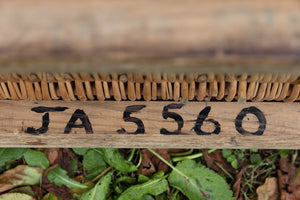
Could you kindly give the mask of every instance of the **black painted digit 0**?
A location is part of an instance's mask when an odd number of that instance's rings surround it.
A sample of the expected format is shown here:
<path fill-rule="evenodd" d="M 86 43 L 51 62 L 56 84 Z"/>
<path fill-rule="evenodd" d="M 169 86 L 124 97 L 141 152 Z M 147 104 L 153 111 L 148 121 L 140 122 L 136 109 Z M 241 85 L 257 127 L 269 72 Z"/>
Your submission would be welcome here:
<path fill-rule="evenodd" d="M 254 135 L 261 135 L 264 133 L 266 126 L 266 119 L 262 111 L 257 108 L 253 106 L 242 109 L 242 110 L 237 116 L 235 120 L 235 127 L 238 132 L 243 135 L 251 134 Z M 257 131 L 255 132 L 250 132 L 245 130 L 242 126 L 242 122 L 244 118 L 247 114 L 252 114 L 256 116 L 259 122 L 259 127 Z"/>
<path fill-rule="evenodd" d="M 221 130 L 220 123 L 212 119 L 206 119 L 208 115 L 211 110 L 211 106 L 207 106 L 200 112 L 197 118 L 196 123 L 194 129 L 197 135 L 204 135 L 219 134 Z M 203 124 L 204 121 L 206 121 L 210 122 L 214 124 L 215 128 L 213 132 L 205 132 L 201 130 L 201 128 Z"/>
<path fill-rule="evenodd" d="M 172 103 L 163 107 L 162 115 L 164 119 L 171 118 L 173 119 L 177 122 L 178 126 L 177 130 L 173 132 L 171 132 L 167 130 L 164 128 L 163 127 L 160 131 L 161 134 L 169 135 L 173 135 L 180 134 L 182 128 L 184 124 L 183 118 L 179 115 L 173 112 L 169 112 L 169 109 L 180 109 L 182 108 L 184 104 L 180 104 Z"/>
<path fill-rule="evenodd" d="M 119 130 L 116 131 L 119 133 L 137 134 L 144 134 L 145 132 L 144 124 L 143 123 L 140 119 L 133 117 L 130 116 L 132 113 L 137 112 L 146 107 L 146 105 L 133 105 L 131 106 L 127 106 L 124 112 L 123 113 L 123 120 L 126 122 L 132 122 L 136 124 L 137 126 L 137 130 L 134 132 L 125 132 L 127 131 L 123 128 Z"/>

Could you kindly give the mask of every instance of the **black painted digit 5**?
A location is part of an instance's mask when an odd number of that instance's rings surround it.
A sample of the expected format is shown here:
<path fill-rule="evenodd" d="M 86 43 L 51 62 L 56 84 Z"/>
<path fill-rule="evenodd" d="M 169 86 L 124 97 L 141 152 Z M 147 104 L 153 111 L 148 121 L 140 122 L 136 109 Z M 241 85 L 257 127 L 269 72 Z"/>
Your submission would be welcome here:
<path fill-rule="evenodd" d="M 206 119 L 208 115 L 211 110 L 211 107 L 209 106 L 207 106 L 200 112 L 197 118 L 196 123 L 194 129 L 197 135 L 204 135 L 219 134 L 221 130 L 220 123 L 212 119 Z M 214 124 L 215 128 L 213 132 L 205 132 L 201 130 L 201 128 L 203 124 L 204 121 L 206 121 L 210 122 Z"/>
<path fill-rule="evenodd" d="M 175 120 L 177 122 L 178 126 L 177 130 L 173 132 L 171 132 L 169 131 L 164 128 L 163 127 L 160 131 L 161 134 L 169 135 L 180 134 L 182 128 L 184 124 L 183 118 L 179 115 L 173 112 L 169 112 L 169 109 L 180 109 L 182 108 L 184 104 L 180 104 L 172 103 L 163 107 L 162 115 L 164 119 L 171 118 Z"/>
<path fill-rule="evenodd" d="M 242 110 L 237 116 L 235 120 L 235 125 L 236 129 L 240 134 L 244 135 L 248 134 L 257 135 L 262 135 L 264 131 L 266 128 L 266 119 L 262 111 L 257 108 L 253 106 L 252 106 L 242 109 Z M 245 130 L 242 126 L 242 122 L 244 118 L 248 113 L 250 113 L 256 116 L 259 122 L 259 127 L 257 131 L 255 132 L 250 132 Z"/>
<path fill-rule="evenodd" d="M 123 129 L 116 131 L 120 133 L 137 134 L 141 134 L 145 133 L 145 130 L 143 122 L 140 119 L 133 117 L 130 116 L 132 113 L 137 112 L 146 107 L 146 105 L 134 105 L 130 106 L 127 106 L 124 112 L 123 113 L 123 120 L 126 122 L 132 122 L 136 124 L 137 124 L 137 130 L 134 132 L 125 132 L 127 131 L 123 128 L 121 128 Z"/>

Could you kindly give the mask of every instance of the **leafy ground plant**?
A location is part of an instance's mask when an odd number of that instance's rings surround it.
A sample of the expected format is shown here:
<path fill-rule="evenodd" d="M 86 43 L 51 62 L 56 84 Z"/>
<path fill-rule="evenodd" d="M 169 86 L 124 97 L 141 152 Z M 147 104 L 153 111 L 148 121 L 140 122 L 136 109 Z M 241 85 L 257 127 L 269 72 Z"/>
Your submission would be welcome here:
<path fill-rule="evenodd" d="M 249 199 L 256 198 L 256 188 L 264 183 L 267 178 L 276 176 L 280 174 L 278 181 L 285 181 L 284 185 L 290 185 L 291 191 L 280 188 L 281 193 L 295 197 L 296 193 L 291 194 L 300 184 L 298 151 L 292 150 L 218 150 L 214 149 L 208 150 L 191 150 L 143 149 L 101 149 L 97 148 L 91 149 L 61 149 L 57 148 L 45 149 L 0 148 L 0 199 L 13 199 L 17 197 L 25 199 L 38 199 L 69 200 L 73 199 L 86 200 L 164 200 L 188 200 Z"/>

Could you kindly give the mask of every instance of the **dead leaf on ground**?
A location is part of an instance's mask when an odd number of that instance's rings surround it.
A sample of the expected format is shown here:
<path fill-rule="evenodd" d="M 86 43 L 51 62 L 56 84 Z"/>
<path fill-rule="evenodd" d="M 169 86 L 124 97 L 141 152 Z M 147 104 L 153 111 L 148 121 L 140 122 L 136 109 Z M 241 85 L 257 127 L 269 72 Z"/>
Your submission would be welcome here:
<path fill-rule="evenodd" d="M 35 185 L 30 187 L 32 188 L 32 189 L 37 199 L 40 200 L 46 193 L 46 191 L 42 188 L 39 186 Z"/>
<path fill-rule="evenodd" d="M 60 166 L 62 166 L 60 167 L 68 172 L 68 175 L 71 175 L 72 169 L 71 170 L 72 163 L 71 165 L 71 160 L 75 160 L 71 151 L 71 149 L 67 148 L 51 148 L 46 151 L 46 156 L 49 161 L 50 165 L 54 165 L 56 164 Z"/>
<path fill-rule="evenodd" d="M 19 200 L 17 199 L 24 200 L 36 200 L 35 198 L 27 194 L 19 193 L 7 193 L 0 195 L 0 200 Z"/>
<path fill-rule="evenodd" d="M 169 167 L 157 157 L 149 151 L 147 149 L 143 149 L 142 152 L 142 162 L 139 168 L 138 173 L 138 174 L 142 174 L 146 176 L 150 176 L 154 173 L 160 170 L 161 170 L 166 173 L 168 171 Z M 170 161 L 170 156 L 168 152 L 168 149 L 155 149 L 156 152 L 165 159 L 165 160 Z"/>
<path fill-rule="evenodd" d="M 42 175 L 42 169 L 38 167 L 32 167 L 25 165 L 18 165 L 18 166 L 12 169 L 10 169 L 6 171 L 2 174 L 0 176 L 0 193 L 22 185 L 34 185 L 39 183 L 40 182 L 40 178 Z"/>
<path fill-rule="evenodd" d="M 265 183 L 260 186 L 256 189 L 257 197 L 258 195 L 258 200 L 279 200 L 280 196 L 278 189 L 278 182 L 276 177 L 269 177 L 271 178 L 266 178 Z"/>
<path fill-rule="evenodd" d="M 216 162 L 222 166 L 227 172 L 231 174 L 235 174 L 236 172 L 236 170 L 224 159 L 220 150 L 217 150 L 209 154 L 207 149 L 202 149 L 203 155 L 206 163 L 208 167 L 216 171 L 217 173 L 226 175 L 224 171 L 214 163 Z"/>
<path fill-rule="evenodd" d="M 241 185 L 241 180 L 243 173 L 243 171 L 245 169 L 240 170 L 235 176 L 235 182 L 233 186 L 234 195 L 235 199 L 238 199 L 240 193 Z"/>
<path fill-rule="evenodd" d="M 296 200 L 300 199 L 300 177 L 299 174 L 293 183 L 293 181 L 295 177 L 297 168 L 290 162 L 289 162 L 287 158 L 285 158 L 281 157 L 280 162 L 280 170 L 278 170 L 279 186 L 280 191 L 281 195 L 281 200 Z"/>
<path fill-rule="evenodd" d="M 58 166 L 57 164 L 50 167 L 46 170 L 44 171 L 42 181 L 42 186 L 47 192 L 52 193 L 55 195 L 60 197 L 65 200 L 73 200 L 69 191 L 69 188 L 65 186 L 64 185 L 60 187 L 56 185 L 55 184 L 50 182 L 47 178 L 47 173 L 54 168 Z"/>
<path fill-rule="evenodd" d="M 50 149 L 46 149 L 45 154 L 48 160 L 50 165 L 56 164 L 55 163 L 58 159 L 60 148 L 48 148 Z"/>

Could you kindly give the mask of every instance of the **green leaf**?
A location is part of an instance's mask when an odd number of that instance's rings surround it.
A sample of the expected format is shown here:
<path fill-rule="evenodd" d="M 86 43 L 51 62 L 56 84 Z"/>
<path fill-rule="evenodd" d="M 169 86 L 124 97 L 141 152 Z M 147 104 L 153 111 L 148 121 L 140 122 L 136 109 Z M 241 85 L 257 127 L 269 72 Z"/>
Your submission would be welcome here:
<path fill-rule="evenodd" d="M 250 149 L 250 153 L 251 152 L 255 153 L 258 152 L 258 149 Z"/>
<path fill-rule="evenodd" d="M 235 155 L 229 155 L 231 156 L 227 157 L 227 161 L 230 162 L 231 162 L 237 159 Z"/>
<path fill-rule="evenodd" d="M 243 152 L 239 152 L 237 155 L 238 160 L 239 159 L 243 159 L 244 157 L 244 153 Z"/>
<path fill-rule="evenodd" d="M 140 174 L 138 178 L 138 183 L 143 183 L 149 181 L 149 178 L 146 176 L 142 174 Z"/>
<path fill-rule="evenodd" d="M 90 149 L 88 148 L 72 148 L 72 149 L 76 154 L 81 155 L 85 155 L 85 153 Z"/>
<path fill-rule="evenodd" d="M 228 158 L 232 153 L 232 150 L 230 149 L 222 149 L 222 155 L 224 158 Z"/>
<path fill-rule="evenodd" d="M 144 195 L 141 200 L 156 200 L 150 195 Z"/>
<path fill-rule="evenodd" d="M 46 169 L 49 167 L 49 162 L 45 155 L 41 152 L 39 151 L 28 149 L 24 155 L 24 157 L 28 165 L 33 166 L 40 167 L 45 170 Z"/>
<path fill-rule="evenodd" d="M 47 178 L 50 182 L 54 183 L 60 187 L 63 185 L 64 185 L 70 188 L 79 188 L 83 189 L 88 188 L 88 186 L 81 184 L 75 181 L 69 177 L 67 175 L 67 171 L 63 170 L 60 166 L 58 166 L 48 172 L 47 177 Z"/>
<path fill-rule="evenodd" d="M 0 166 L 3 166 L 6 162 L 11 161 L 18 159 L 23 156 L 24 152 L 28 149 L 24 148 L 0 148 Z"/>
<path fill-rule="evenodd" d="M 260 163 L 262 159 L 261 158 L 260 154 L 251 154 L 250 156 L 250 160 L 252 164 L 256 164 Z"/>
<path fill-rule="evenodd" d="M 134 178 L 130 176 L 122 176 L 118 178 L 117 178 L 115 182 L 117 183 L 115 184 L 118 184 L 122 182 L 125 183 L 134 184 L 136 182 L 135 178 Z"/>
<path fill-rule="evenodd" d="M 238 160 L 236 159 L 232 161 L 231 164 L 234 169 L 237 169 L 239 165 Z"/>
<path fill-rule="evenodd" d="M 72 175 L 73 177 L 76 173 L 78 168 L 78 160 L 71 160 L 71 165 Z"/>
<path fill-rule="evenodd" d="M 278 151 L 280 156 L 283 157 L 287 158 L 290 152 L 291 154 L 292 152 L 292 150 L 284 149 L 282 149 Z"/>
<path fill-rule="evenodd" d="M 110 172 L 100 179 L 96 185 L 90 190 L 89 191 L 82 194 L 79 199 L 82 200 L 105 200 L 106 198 L 106 194 L 107 194 L 109 190 L 109 186 L 111 182 L 111 177 L 112 179 L 113 172 Z"/>
<path fill-rule="evenodd" d="M 168 182 L 164 179 L 161 178 L 157 179 L 152 179 L 142 184 L 132 186 L 125 190 L 118 199 L 119 200 L 142 200 L 143 196 L 147 194 L 156 195 L 157 195 L 167 190 L 168 188 Z"/>
<path fill-rule="evenodd" d="M 159 200 L 166 200 L 170 199 L 175 200 L 175 198 L 171 199 L 173 198 L 167 198 L 167 195 L 165 194 L 161 194 L 155 197 L 157 198 L 154 199 Z"/>
<path fill-rule="evenodd" d="M 175 169 L 171 173 L 168 179 L 171 186 L 179 190 L 191 200 L 199 200 L 199 199 L 203 200 L 207 199 L 222 200 L 227 199 L 225 200 L 233 199 L 233 194 L 225 180 L 220 176 L 211 170 L 199 164 L 192 160 L 185 160 L 181 163 L 178 163 Z"/>
<path fill-rule="evenodd" d="M 137 170 L 136 166 L 132 163 L 123 159 L 123 158 L 118 151 L 118 149 L 111 149 L 113 148 L 106 149 L 102 149 L 96 148 L 98 149 L 93 149 L 100 154 L 107 164 L 108 164 L 121 172 L 130 172 L 137 171 Z"/>
<path fill-rule="evenodd" d="M 97 152 L 92 149 L 89 149 L 85 155 L 84 154 L 83 161 L 83 166 L 87 169 L 89 173 L 87 177 L 88 179 L 92 179 L 100 173 L 106 168 L 106 164 L 101 155 Z"/>

